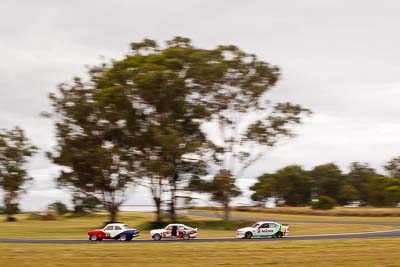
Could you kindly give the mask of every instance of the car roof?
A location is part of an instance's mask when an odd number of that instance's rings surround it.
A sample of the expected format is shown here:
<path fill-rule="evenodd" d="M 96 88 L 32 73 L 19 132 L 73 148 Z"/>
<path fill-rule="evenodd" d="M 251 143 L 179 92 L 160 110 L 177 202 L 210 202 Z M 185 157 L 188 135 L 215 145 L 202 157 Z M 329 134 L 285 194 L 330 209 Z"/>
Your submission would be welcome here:
<path fill-rule="evenodd" d="M 127 224 L 124 223 L 110 223 L 105 226 L 122 226 Z"/>
<path fill-rule="evenodd" d="M 187 225 L 179 223 L 173 223 L 166 225 L 169 226 L 176 226 L 174 225 L 179 226 L 185 226 L 189 227 Z"/>
<path fill-rule="evenodd" d="M 258 224 L 271 223 L 278 223 L 274 221 L 260 221 L 256 223 Z"/>

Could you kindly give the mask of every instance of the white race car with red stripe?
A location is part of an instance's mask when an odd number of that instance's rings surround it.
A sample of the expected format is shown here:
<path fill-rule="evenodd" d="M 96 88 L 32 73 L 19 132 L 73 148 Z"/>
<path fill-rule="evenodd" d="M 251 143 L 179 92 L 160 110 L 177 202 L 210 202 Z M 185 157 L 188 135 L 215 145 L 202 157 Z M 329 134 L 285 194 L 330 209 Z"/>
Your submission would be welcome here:
<path fill-rule="evenodd" d="M 168 238 L 188 240 L 191 238 L 196 238 L 198 234 L 198 230 L 197 228 L 193 228 L 186 225 L 182 224 L 173 223 L 166 226 L 165 228 L 161 229 L 155 229 L 150 231 L 150 235 L 152 239 L 158 241 L 162 239 L 163 238 Z"/>
<path fill-rule="evenodd" d="M 139 230 L 130 228 L 128 225 L 121 223 L 111 223 L 106 225 L 103 229 L 100 229 L 92 230 L 88 232 L 89 240 L 94 241 L 100 241 L 104 239 L 112 239 L 124 241 L 129 241 L 133 238 L 139 236 L 140 232 Z"/>

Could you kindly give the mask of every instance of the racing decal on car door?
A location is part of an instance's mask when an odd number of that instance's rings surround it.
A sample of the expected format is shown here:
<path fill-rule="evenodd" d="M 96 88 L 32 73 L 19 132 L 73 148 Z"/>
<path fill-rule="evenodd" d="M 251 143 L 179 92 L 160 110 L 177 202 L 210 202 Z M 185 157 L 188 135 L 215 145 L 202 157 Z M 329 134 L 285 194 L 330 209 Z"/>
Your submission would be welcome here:
<path fill-rule="evenodd" d="M 275 234 L 277 231 L 277 225 L 272 223 L 263 223 L 257 230 L 257 236 L 263 237 L 267 236 L 271 236 Z"/>

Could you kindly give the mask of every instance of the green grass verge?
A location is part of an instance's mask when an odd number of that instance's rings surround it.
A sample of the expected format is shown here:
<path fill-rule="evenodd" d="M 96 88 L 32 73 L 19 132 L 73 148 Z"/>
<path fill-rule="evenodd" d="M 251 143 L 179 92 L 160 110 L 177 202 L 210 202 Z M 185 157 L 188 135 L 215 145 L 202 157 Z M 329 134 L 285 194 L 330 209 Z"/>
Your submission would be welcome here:
<path fill-rule="evenodd" d="M 263 210 L 251 211 L 232 211 L 230 214 L 234 216 L 239 216 L 243 217 L 265 219 L 267 218 L 277 220 L 284 222 L 284 220 L 304 220 L 329 221 L 348 221 L 371 222 L 400 222 L 400 217 L 392 216 L 374 217 L 376 216 L 350 216 L 316 215 L 288 214 L 277 213 L 272 210 L 268 209 L 261 209 Z M 218 210 L 202 209 L 192 209 L 192 211 L 197 211 L 204 212 L 212 214 L 218 214 L 222 216 L 223 212 Z"/>

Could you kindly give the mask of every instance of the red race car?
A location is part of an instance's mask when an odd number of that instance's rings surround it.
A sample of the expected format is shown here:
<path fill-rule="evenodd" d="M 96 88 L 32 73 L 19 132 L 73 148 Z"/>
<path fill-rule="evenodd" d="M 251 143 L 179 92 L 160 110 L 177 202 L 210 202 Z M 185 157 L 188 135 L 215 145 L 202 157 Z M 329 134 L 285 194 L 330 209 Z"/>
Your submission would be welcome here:
<path fill-rule="evenodd" d="M 121 223 L 111 223 L 106 225 L 103 229 L 100 229 L 92 230 L 88 232 L 89 240 L 94 241 L 100 241 L 104 239 L 111 239 L 125 241 L 129 241 L 133 238 L 139 236 L 140 232 L 139 230 L 130 228 L 128 225 Z"/>

